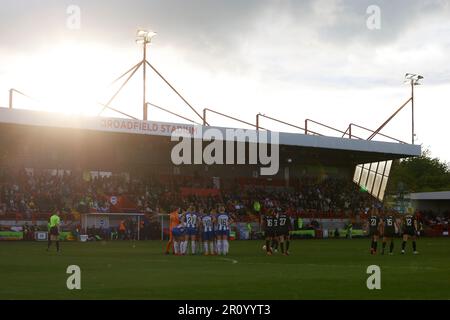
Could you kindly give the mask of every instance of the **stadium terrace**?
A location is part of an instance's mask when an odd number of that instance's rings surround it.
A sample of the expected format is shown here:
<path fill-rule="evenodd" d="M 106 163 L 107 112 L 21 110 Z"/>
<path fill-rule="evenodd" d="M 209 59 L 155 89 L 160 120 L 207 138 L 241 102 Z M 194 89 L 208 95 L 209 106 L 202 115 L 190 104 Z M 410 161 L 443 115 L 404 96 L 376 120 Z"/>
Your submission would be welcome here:
<path fill-rule="evenodd" d="M 0 108 L 0 132 L 7 140 L 2 140 L 2 150 L 6 154 L 3 165 L 8 166 L 12 164 L 26 168 L 59 169 L 69 170 L 81 166 L 84 170 L 91 171 L 119 172 L 134 175 L 144 175 L 156 172 L 163 174 L 187 176 L 200 175 L 206 178 L 251 178 L 269 181 L 259 174 L 260 165 L 249 163 L 242 165 L 223 166 L 219 164 L 205 165 L 174 165 L 170 155 L 177 142 L 171 141 L 172 134 L 178 130 L 184 130 L 195 137 L 202 127 L 186 124 L 99 117 L 88 117 L 15 109 Z M 288 187 L 292 181 L 305 175 L 315 175 L 319 172 L 326 175 L 338 175 L 361 185 L 377 198 L 382 199 L 389 174 L 391 160 L 420 155 L 421 146 L 403 143 L 356 139 L 310 134 L 279 132 L 278 136 L 279 148 L 279 172 L 270 179 Z M 226 130 L 237 129 L 207 126 L 206 128 L 221 132 L 225 141 L 231 142 Z M 245 144 L 246 159 L 252 148 L 248 141 Z M 212 141 L 202 137 L 203 144 L 207 145 Z M 223 156 L 227 159 L 227 149 Z M 22 146 L 19 151 L 15 146 Z M 240 163 L 236 158 L 234 163 Z"/>

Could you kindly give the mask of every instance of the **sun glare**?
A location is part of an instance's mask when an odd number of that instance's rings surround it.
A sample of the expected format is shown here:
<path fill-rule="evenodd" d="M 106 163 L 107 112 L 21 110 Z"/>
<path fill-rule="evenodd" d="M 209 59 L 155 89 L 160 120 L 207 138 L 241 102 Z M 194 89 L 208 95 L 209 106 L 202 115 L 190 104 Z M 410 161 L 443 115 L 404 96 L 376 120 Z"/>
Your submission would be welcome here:
<path fill-rule="evenodd" d="M 27 103 L 27 107 L 31 102 L 33 109 L 90 115 L 96 115 L 101 108 L 98 102 L 104 102 L 105 93 L 110 92 L 108 84 L 117 72 L 114 67 L 114 60 L 106 48 L 93 45 L 81 45 L 70 43 L 64 43 L 54 46 L 30 56 L 26 63 L 21 64 L 21 73 L 24 78 L 23 90 L 35 99 Z"/>

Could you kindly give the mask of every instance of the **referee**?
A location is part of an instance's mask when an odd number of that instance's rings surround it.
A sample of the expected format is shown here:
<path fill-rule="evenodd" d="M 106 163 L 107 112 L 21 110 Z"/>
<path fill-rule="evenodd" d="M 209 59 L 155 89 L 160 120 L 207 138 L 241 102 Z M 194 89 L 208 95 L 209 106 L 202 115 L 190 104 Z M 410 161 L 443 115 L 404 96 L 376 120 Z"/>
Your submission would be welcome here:
<path fill-rule="evenodd" d="M 57 209 L 50 218 L 50 222 L 48 223 L 49 231 L 48 244 L 47 251 L 49 251 L 52 241 L 56 241 L 56 246 L 57 252 L 60 252 L 59 237 L 60 219 L 59 215 L 60 213 L 58 209 Z"/>

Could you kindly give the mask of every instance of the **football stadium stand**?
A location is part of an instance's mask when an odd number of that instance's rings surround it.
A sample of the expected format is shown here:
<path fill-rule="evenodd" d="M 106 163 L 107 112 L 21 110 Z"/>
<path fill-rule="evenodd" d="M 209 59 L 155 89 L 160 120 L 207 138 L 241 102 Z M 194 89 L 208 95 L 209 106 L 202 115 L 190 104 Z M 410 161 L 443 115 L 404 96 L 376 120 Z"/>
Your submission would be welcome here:
<path fill-rule="evenodd" d="M 63 221 L 70 221 L 77 227 L 83 214 L 102 213 L 143 213 L 149 216 L 169 212 L 172 208 L 186 206 L 192 202 L 206 209 L 223 202 L 239 222 L 258 221 L 261 212 L 271 207 L 280 206 L 286 209 L 293 218 L 318 219 L 341 219 L 355 217 L 366 212 L 371 206 L 379 206 L 383 199 L 392 160 L 420 155 L 420 146 L 403 143 L 367 140 L 297 133 L 279 132 L 279 172 L 272 176 L 261 176 L 255 165 L 248 164 L 222 165 L 174 165 L 171 160 L 171 150 L 175 144 L 169 137 L 178 127 L 193 133 L 198 128 L 193 125 L 101 117 L 85 117 L 16 109 L 0 108 L 0 134 L 9 139 L 2 139 L 0 149 L 0 225 L 29 224 L 44 224 L 50 212 L 56 208 L 62 209 Z M 214 127 L 220 131 L 226 128 Z"/>

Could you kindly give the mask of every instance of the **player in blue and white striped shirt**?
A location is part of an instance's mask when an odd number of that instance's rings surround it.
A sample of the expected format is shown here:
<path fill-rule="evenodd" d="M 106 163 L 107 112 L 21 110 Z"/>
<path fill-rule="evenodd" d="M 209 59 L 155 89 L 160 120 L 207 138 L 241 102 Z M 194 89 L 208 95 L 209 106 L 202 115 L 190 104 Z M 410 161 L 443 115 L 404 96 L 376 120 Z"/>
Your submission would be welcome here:
<path fill-rule="evenodd" d="M 219 207 L 219 212 L 217 216 L 217 250 L 219 255 L 227 255 L 229 251 L 229 244 L 228 239 L 230 230 L 230 226 L 231 220 L 229 216 L 225 211 L 224 205 Z"/>
<path fill-rule="evenodd" d="M 207 212 L 206 214 L 201 217 L 201 227 L 202 237 L 204 249 L 204 255 L 214 254 L 214 217 L 210 214 L 215 213 L 215 210 L 211 210 L 211 212 Z"/>
<path fill-rule="evenodd" d="M 191 254 L 196 254 L 196 246 L 199 222 L 198 215 L 195 211 L 195 206 L 191 205 L 185 215 L 186 228 L 187 236 L 187 240 L 190 241 L 191 245 Z"/>

